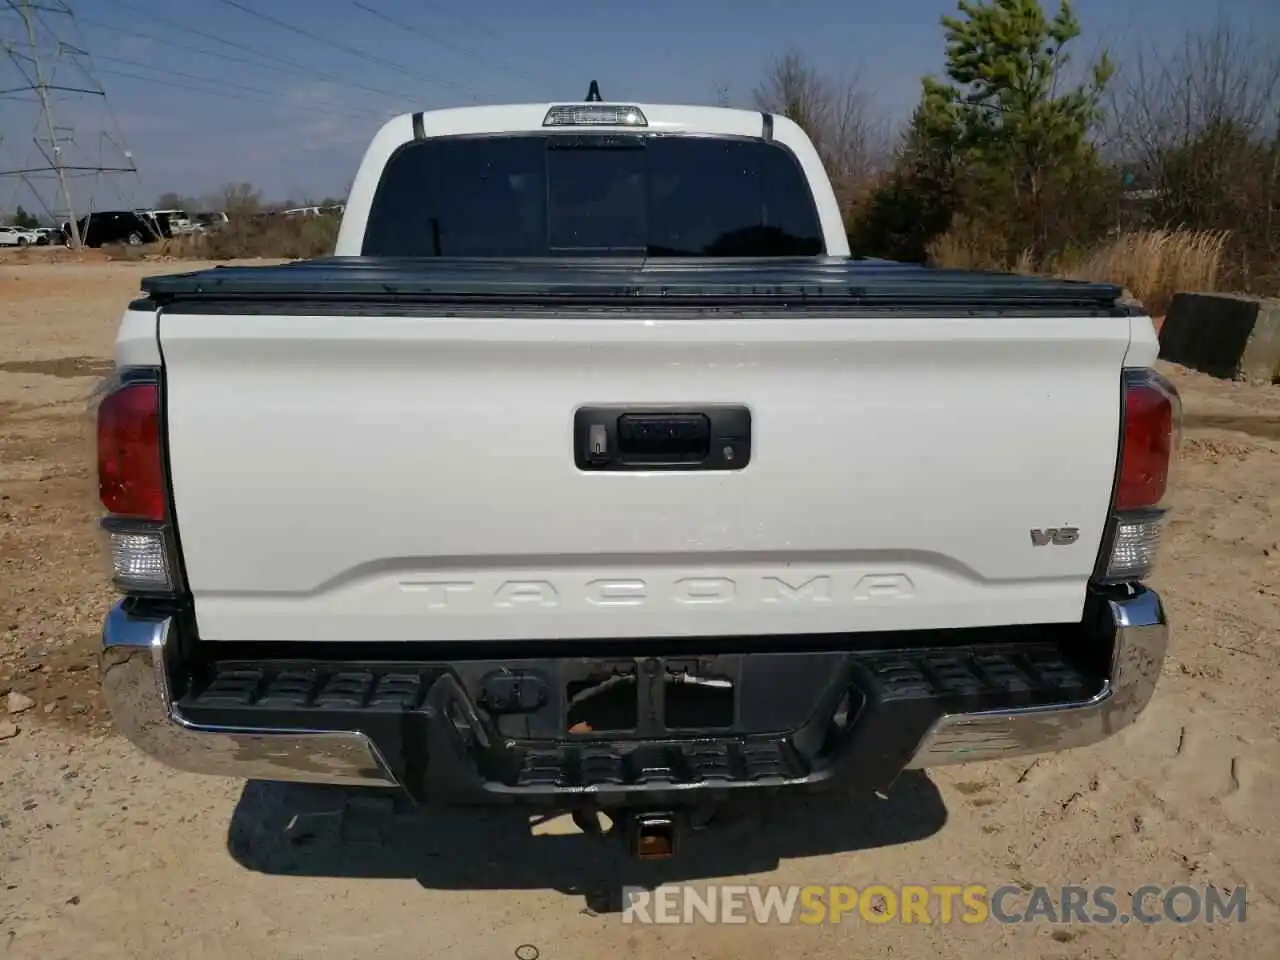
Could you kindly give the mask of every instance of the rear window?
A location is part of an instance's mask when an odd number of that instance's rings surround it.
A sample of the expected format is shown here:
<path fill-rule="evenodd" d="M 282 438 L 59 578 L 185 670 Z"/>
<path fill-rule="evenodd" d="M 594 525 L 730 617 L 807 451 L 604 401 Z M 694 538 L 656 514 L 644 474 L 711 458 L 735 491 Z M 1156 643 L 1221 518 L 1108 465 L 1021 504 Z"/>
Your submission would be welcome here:
<path fill-rule="evenodd" d="M 687 136 L 553 134 L 429 139 L 404 145 L 388 161 L 371 207 L 362 252 L 371 256 L 513 257 L 635 255 L 662 257 L 765 257 L 818 255 L 825 252 L 817 209 L 802 169 L 785 146 L 759 141 Z"/>

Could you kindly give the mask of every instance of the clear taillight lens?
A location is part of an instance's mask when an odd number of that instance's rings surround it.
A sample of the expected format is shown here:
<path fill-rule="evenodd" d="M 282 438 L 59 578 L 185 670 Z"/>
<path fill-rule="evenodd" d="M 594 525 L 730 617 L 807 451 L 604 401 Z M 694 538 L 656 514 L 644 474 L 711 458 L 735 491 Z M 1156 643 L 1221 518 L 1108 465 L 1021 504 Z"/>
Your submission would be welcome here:
<path fill-rule="evenodd" d="M 1105 578 L 1112 582 L 1125 582 L 1146 579 L 1154 569 L 1162 531 L 1161 526 L 1163 514 L 1154 514 L 1148 517 L 1118 517 L 1115 522 L 1110 559 Z"/>
<path fill-rule="evenodd" d="M 170 546 L 166 530 L 159 526 L 150 529 L 139 524 L 131 523 L 115 525 L 109 520 L 104 523 L 111 560 L 113 584 L 120 590 L 129 593 L 169 593 L 174 588 L 170 557 Z"/>

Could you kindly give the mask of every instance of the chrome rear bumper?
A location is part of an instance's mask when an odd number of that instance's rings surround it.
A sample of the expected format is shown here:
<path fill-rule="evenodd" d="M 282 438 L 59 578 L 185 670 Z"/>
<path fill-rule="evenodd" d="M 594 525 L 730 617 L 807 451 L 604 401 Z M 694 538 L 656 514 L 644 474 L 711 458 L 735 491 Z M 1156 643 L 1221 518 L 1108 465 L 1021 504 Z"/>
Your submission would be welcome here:
<path fill-rule="evenodd" d="M 371 738 L 360 731 L 330 731 L 253 729 L 195 724 L 184 717 L 171 695 L 172 658 L 177 655 L 173 620 L 131 614 L 121 602 L 110 611 L 104 624 L 101 669 L 105 697 L 117 729 L 139 748 L 160 761 L 183 771 L 241 778 L 371 786 L 397 785 L 397 778 Z M 1139 585 L 1128 596 L 1105 602 L 1097 629 L 1113 638 L 1110 675 L 1102 689 L 1088 700 L 1056 705 L 943 716 L 928 730 L 906 766 L 911 769 L 1063 750 L 1102 740 L 1127 726 L 1145 709 L 1154 692 L 1167 647 L 1168 626 L 1158 594 Z"/>
<path fill-rule="evenodd" d="M 1089 700 L 1058 706 L 943 716 L 929 732 L 907 768 L 923 768 L 1071 749 L 1103 740 L 1131 724 L 1146 707 L 1154 693 L 1166 653 L 1169 630 L 1163 606 L 1157 592 L 1138 586 L 1130 597 L 1108 601 L 1106 608 L 1111 622 L 1098 627 L 1114 631 L 1110 676 L 1104 688 Z"/>
<path fill-rule="evenodd" d="M 104 694 L 116 728 L 136 746 L 159 761 L 183 771 L 241 778 L 371 786 L 393 786 L 397 783 L 369 737 L 359 732 L 248 730 L 194 725 L 182 716 L 169 693 L 172 618 L 152 619 L 132 616 L 121 602 L 110 610 L 104 625 L 101 673 Z"/>

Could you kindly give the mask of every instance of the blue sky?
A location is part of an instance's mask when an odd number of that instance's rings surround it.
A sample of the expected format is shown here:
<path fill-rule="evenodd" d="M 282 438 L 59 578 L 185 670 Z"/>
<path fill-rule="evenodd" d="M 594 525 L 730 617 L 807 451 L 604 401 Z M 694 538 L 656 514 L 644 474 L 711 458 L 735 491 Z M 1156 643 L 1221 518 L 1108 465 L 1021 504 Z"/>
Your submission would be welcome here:
<path fill-rule="evenodd" d="M 711 103 L 722 86 L 734 102 L 746 102 L 770 57 L 793 48 L 835 75 L 857 66 L 881 109 L 895 119 L 908 113 L 917 96 L 920 75 L 939 70 L 943 46 L 939 17 L 955 10 L 954 0 L 800 0 L 753 4 L 737 0 L 572 0 L 487 0 L 71 0 L 76 22 L 51 12 L 40 13 L 40 27 L 89 52 L 93 74 L 106 90 L 106 110 L 100 98 L 57 92 L 58 121 L 74 127 L 80 152 L 114 156 L 116 140 L 132 151 L 140 176 L 74 183 L 100 206 L 122 199 L 144 205 L 166 190 L 199 195 L 229 181 L 249 180 L 273 198 L 341 194 L 356 169 L 363 148 L 382 119 L 399 112 L 465 103 L 580 99 L 594 77 L 608 99 Z M 1188 26 L 1224 17 L 1280 39 L 1280 0 L 1076 0 L 1085 33 L 1079 47 L 1082 59 L 1105 43 L 1122 58 L 1137 43 L 1174 43 Z M 31 103 L 0 99 L 0 164 L 7 169 L 19 144 L 30 144 L 35 111 Z M 76 86 L 78 59 L 58 60 L 56 81 Z M 0 37 L 13 41 L 22 23 L 2 7 Z M 10 208 L 25 188 L 0 182 L 0 208 Z M 236 8 L 238 4 L 315 35 L 314 39 Z"/>

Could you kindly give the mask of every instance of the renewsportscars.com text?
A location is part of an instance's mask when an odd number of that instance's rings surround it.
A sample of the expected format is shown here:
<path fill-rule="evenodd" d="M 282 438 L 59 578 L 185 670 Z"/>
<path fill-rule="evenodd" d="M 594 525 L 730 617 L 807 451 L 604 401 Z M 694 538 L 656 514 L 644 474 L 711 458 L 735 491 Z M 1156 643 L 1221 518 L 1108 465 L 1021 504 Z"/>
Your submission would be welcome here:
<path fill-rule="evenodd" d="M 741 923 L 772 924 L 832 924 L 855 920 L 875 924 L 1024 924 L 1031 923 L 1086 924 L 1240 923 L 1246 920 L 1246 888 L 1146 884 L 1129 891 L 1106 885 L 1067 885 L 1061 887 L 969 884 L 897 885 L 874 884 L 862 888 L 840 885 L 779 886 L 756 885 L 666 886 L 653 890 L 633 886 L 623 888 L 623 922 L 641 924 Z"/>

